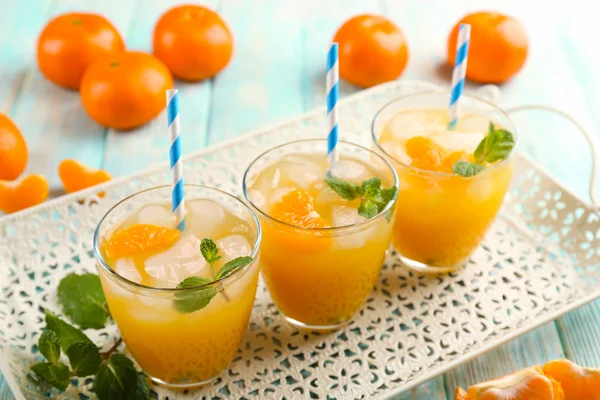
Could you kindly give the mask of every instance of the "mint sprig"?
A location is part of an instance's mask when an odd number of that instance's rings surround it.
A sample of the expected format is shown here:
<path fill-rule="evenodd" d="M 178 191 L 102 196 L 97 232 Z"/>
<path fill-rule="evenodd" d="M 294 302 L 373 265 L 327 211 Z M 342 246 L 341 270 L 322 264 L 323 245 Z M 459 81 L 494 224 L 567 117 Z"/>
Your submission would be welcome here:
<path fill-rule="evenodd" d="M 178 300 L 174 300 L 174 308 L 180 312 L 185 313 L 189 313 L 197 311 L 207 306 L 217 293 L 217 288 L 213 286 L 204 288 L 200 287 L 219 280 L 228 275 L 237 269 L 245 266 L 253 262 L 253 258 L 249 256 L 235 258 L 226 263 L 215 274 L 214 266 L 222 257 L 218 255 L 219 251 L 218 247 L 212 239 L 205 238 L 201 241 L 200 250 L 202 255 L 208 264 L 211 270 L 211 279 L 194 276 L 189 277 L 180 282 L 176 288 L 180 289 L 193 288 L 198 287 L 198 290 L 175 294 Z M 230 301 L 222 289 L 221 292 L 227 301 Z"/>
<path fill-rule="evenodd" d="M 515 143 L 514 137 L 512 133 L 504 129 L 496 129 L 492 121 L 490 121 L 487 135 L 482 140 L 477 147 L 474 153 L 474 163 L 466 161 L 458 161 L 452 166 L 452 171 L 457 174 L 464 177 L 470 177 L 476 175 L 485 169 L 486 165 L 497 161 L 506 159 L 509 155 L 514 147 Z"/>
<path fill-rule="evenodd" d="M 387 189 L 381 189 L 381 180 L 378 178 L 373 178 L 362 182 L 360 186 L 353 183 L 330 177 L 326 178 L 326 182 L 332 190 L 333 190 L 344 199 L 351 201 L 357 199 L 361 199 L 361 203 L 358 208 L 358 214 L 368 219 L 372 218 L 384 210 L 389 202 L 393 200 L 396 194 L 397 189 L 395 186 Z"/>
<path fill-rule="evenodd" d="M 56 364 L 61 354 L 60 339 L 57 334 L 53 331 L 49 330 L 45 330 L 40 336 L 38 340 L 38 348 L 43 356 L 51 363 Z"/>
<path fill-rule="evenodd" d="M 94 329 L 100 329 L 106 324 L 107 320 L 110 315 L 107 304 L 98 275 L 87 273 L 82 275 L 78 275 L 73 273 L 62 279 L 58 287 L 58 302 L 62 305 L 64 313 L 72 321 L 83 329 L 93 328 Z"/>

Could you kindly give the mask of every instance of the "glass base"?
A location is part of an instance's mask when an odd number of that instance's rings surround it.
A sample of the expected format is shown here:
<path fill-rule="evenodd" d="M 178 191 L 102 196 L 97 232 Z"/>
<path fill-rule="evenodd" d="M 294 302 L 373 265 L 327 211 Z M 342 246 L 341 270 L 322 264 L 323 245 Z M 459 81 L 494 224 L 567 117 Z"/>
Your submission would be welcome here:
<path fill-rule="evenodd" d="M 327 325 L 312 325 L 306 324 L 284 315 L 285 319 L 293 326 L 299 330 L 303 331 L 312 332 L 325 333 L 334 331 L 342 328 L 349 324 L 350 320 L 335 324 Z"/>
<path fill-rule="evenodd" d="M 403 265 L 415 271 L 420 273 L 433 274 L 442 274 L 452 272 L 457 270 L 461 268 L 466 264 L 466 260 L 455 264 L 451 266 L 431 266 L 408 258 L 403 256 L 399 253 L 397 253 L 397 257 L 402 264 Z"/>
<path fill-rule="evenodd" d="M 176 390 L 180 391 L 191 390 L 197 389 L 207 385 L 214 381 L 218 377 L 216 376 L 203 381 L 197 382 L 170 383 L 166 382 L 154 377 L 149 376 L 152 381 L 158 385 L 172 390 Z"/>

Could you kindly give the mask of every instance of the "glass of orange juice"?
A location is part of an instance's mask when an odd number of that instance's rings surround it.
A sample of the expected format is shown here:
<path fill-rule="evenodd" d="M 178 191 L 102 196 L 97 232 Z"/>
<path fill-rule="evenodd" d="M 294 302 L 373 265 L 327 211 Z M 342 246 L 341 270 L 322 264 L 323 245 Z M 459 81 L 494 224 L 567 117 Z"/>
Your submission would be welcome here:
<path fill-rule="evenodd" d="M 315 139 L 292 142 L 267 151 L 252 162 L 245 174 L 243 182 L 244 194 L 259 216 L 263 232 L 261 271 L 273 300 L 288 322 L 302 330 L 329 331 L 343 326 L 359 311 L 377 280 L 390 243 L 398 182 L 394 169 L 384 158 L 363 147 L 345 142 L 338 143 L 340 159 L 329 171 L 326 155 L 326 140 Z"/>
<path fill-rule="evenodd" d="M 254 302 L 258 279 L 258 260 L 261 232 L 257 217 L 251 209 L 238 199 L 217 189 L 194 185 L 185 185 L 186 224 L 184 232 L 177 231 L 170 204 L 171 188 L 166 186 L 150 189 L 130 196 L 113 207 L 98 224 L 94 239 L 94 246 L 101 282 L 110 310 L 128 350 L 146 374 L 157 383 L 173 388 L 191 388 L 205 384 L 216 378 L 233 358 L 245 333 Z"/>
<path fill-rule="evenodd" d="M 464 264 L 480 243 L 502 204 L 513 173 L 515 139 L 515 127 L 505 112 L 495 105 L 484 100 L 466 95 L 461 96 L 461 108 L 457 126 L 448 128 L 449 119 L 448 108 L 450 92 L 421 92 L 399 98 L 384 106 L 375 117 L 372 126 L 372 137 L 375 149 L 392 161 L 399 178 L 400 186 L 392 241 L 403 264 L 418 271 L 435 273 L 452 271 Z"/>

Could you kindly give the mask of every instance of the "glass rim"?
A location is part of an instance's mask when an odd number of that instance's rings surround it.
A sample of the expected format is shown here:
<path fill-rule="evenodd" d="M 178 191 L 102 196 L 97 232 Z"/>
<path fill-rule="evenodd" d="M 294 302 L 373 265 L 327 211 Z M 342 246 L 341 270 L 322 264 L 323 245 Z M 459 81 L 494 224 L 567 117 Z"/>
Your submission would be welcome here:
<path fill-rule="evenodd" d="M 256 162 L 268 154 L 276 150 L 290 145 L 309 142 L 322 142 L 326 143 L 328 139 L 324 138 L 313 138 L 311 139 L 304 139 L 288 142 L 274 147 L 262 153 L 258 156 L 250 163 L 245 172 L 242 179 L 243 193 L 245 198 L 250 204 L 254 208 L 262 215 L 272 221 L 303 232 L 338 232 L 341 230 L 350 230 L 360 226 L 370 224 L 382 217 L 395 205 L 398 197 L 399 189 L 399 178 L 394 168 L 389 161 L 375 152 L 361 145 L 353 143 L 343 140 L 339 140 L 338 143 L 357 147 L 370 153 L 378 158 L 388 167 L 392 174 L 394 186 L 397 190 L 394 196 L 384 209 L 375 216 L 353 224 L 336 227 L 320 228 L 309 228 L 296 225 L 281 221 L 271 216 L 255 204 L 250 197 L 248 190 L 247 181 L 249 172 Z M 323 149 L 327 148 L 324 143 Z"/>
<path fill-rule="evenodd" d="M 396 163 L 416 173 L 433 176 L 442 177 L 451 177 L 459 175 L 452 172 L 431 171 L 419 168 L 406 164 L 390 154 L 381 146 L 375 132 L 375 125 L 378 119 L 385 110 L 392 106 L 396 102 L 420 95 L 435 94 L 452 94 L 447 90 L 427 90 L 408 94 L 398 97 L 384 104 L 376 113 L 371 124 L 371 138 L 376 147 L 384 154 Z M 507 119 L 513 125 L 513 134 L 515 141 L 513 148 L 506 158 L 486 168 L 483 172 L 493 170 L 511 160 L 516 152 L 517 145 L 520 137 L 517 127 L 511 119 L 507 112 L 492 102 L 479 97 L 463 93 L 462 96 L 483 103 L 492 107 Z M 478 174 L 470 177 L 463 177 L 463 179 L 475 179 L 483 175 Z"/>
<path fill-rule="evenodd" d="M 241 272 L 246 271 L 256 264 L 258 253 L 262 239 L 262 230 L 258 218 L 252 209 L 239 198 L 222 190 L 204 185 L 192 184 L 184 184 L 184 187 L 192 187 L 211 190 L 223 194 L 232 199 L 240 203 L 244 208 L 248 210 L 256 227 L 256 239 L 250 255 L 254 260 L 242 268 L 238 268 L 229 274 L 217 280 L 205 284 L 187 288 L 174 288 L 154 287 L 134 282 L 120 275 L 108 265 L 101 252 L 99 242 L 100 230 L 109 214 L 119 206 L 138 195 L 159 189 L 170 189 L 171 185 L 161 185 L 139 191 L 124 198 L 111 207 L 103 216 L 98 223 L 94 233 L 93 242 L 93 250 L 95 258 L 109 275 L 114 277 L 123 284 L 146 291 L 167 294 L 194 292 L 201 289 L 221 286 L 224 282 L 229 281 L 234 277 L 241 277 Z"/>

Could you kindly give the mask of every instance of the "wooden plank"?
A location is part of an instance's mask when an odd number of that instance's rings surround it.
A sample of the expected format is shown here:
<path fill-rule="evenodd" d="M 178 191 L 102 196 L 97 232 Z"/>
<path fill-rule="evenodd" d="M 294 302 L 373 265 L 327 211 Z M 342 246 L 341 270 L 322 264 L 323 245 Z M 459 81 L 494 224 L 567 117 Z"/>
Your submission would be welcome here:
<path fill-rule="evenodd" d="M 164 111 L 160 116 L 146 125 L 128 132 L 118 132 L 110 129 L 107 133 L 104 166 L 109 171 L 118 176 L 136 172 L 153 164 L 168 161 L 168 154 L 169 142 L 167 131 L 166 115 Z M 175 85 L 180 91 L 180 104 L 182 139 L 184 154 L 197 150 L 205 146 L 207 127 L 211 101 L 212 80 L 199 83 L 185 83 L 176 81 Z M 155 24 L 158 19 L 166 10 L 182 3 L 178 0 L 145 0 L 137 5 L 133 21 L 127 32 L 126 39 L 128 48 L 150 52 L 152 51 L 152 36 Z M 211 0 L 202 4 L 215 9 L 218 5 L 218 0 Z M 118 13 L 120 9 L 119 3 L 115 3 L 113 12 Z"/>
<path fill-rule="evenodd" d="M 66 158 L 75 158 L 92 167 L 100 167 L 103 153 L 105 129 L 91 120 L 83 110 L 78 93 L 58 87 L 45 79 L 40 73 L 33 61 L 35 52 L 35 40 L 29 40 L 22 45 L 30 55 L 27 78 L 14 106 L 12 115 L 16 124 L 21 128 L 28 142 L 30 153 L 30 159 L 27 172 L 46 174 L 54 193 L 62 193 L 61 184 L 57 174 L 57 168 L 60 161 Z M 27 38 L 36 37 L 47 20 L 59 14 L 70 11 L 81 10 L 100 13 L 107 16 L 122 33 L 132 17 L 133 2 L 108 1 L 98 2 L 91 0 L 62 0 L 53 4 L 45 19 L 39 18 L 35 19 L 21 18 L 28 23 L 28 33 Z"/>

